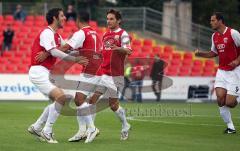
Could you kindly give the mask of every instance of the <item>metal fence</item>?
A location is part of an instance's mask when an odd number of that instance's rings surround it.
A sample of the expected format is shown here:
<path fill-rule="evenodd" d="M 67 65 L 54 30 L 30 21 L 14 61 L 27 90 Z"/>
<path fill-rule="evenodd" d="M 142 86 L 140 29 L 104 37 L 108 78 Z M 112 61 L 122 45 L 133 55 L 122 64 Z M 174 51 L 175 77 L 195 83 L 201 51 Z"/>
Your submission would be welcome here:
<path fill-rule="evenodd" d="M 190 49 L 194 48 L 205 49 L 209 49 L 211 45 L 211 36 L 213 32 L 212 29 L 205 27 L 201 25 L 190 22 L 189 23 L 191 26 L 189 31 L 184 30 L 182 31 L 177 25 L 175 26 L 170 26 L 163 23 L 163 13 L 149 8 L 143 7 L 134 8 L 126 7 L 122 7 L 120 8 L 115 8 L 121 11 L 123 18 L 123 28 L 125 28 L 129 30 L 135 30 L 145 32 L 145 31 L 155 33 L 161 35 L 159 36 L 163 36 L 163 27 L 171 29 L 170 30 L 170 39 L 177 43 L 181 42 L 181 39 L 184 38 L 188 41 L 189 41 L 187 46 L 186 44 L 185 47 L 189 47 Z M 101 26 L 106 24 L 106 11 L 111 8 L 98 8 L 95 10 L 97 14 L 95 18 Z M 175 21 L 180 22 L 179 18 L 176 17 L 171 19 Z M 176 39 L 175 39 L 171 37 L 176 36 L 177 33 L 178 34 Z M 183 21 L 185 20 L 180 20 Z"/>
<path fill-rule="evenodd" d="M 164 13 L 149 8 L 143 7 L 122 7 L 120 8 L 115 8 L 121 11 L 123 18 L 123 22 L 122 27 L 128 30 L 142 31 L 144 33 L 145 31 L 157 34 L 164 37 L 163 30 L 168 29 L 170 32 L 168 38 L 174 42 L 180 44 L 183 39 L 185 40 L 184 44 L 185 47 L 189 47 L 190 49 L 194 48 L 205 49 L 209 49 L 211 44 L 211 35 L 213 31 L 209 28 L 196 24 L 189 22 L 190 28 L 188 27 L 191 30 L 182 30 L 185 28 L 179 28 L 178 24 L 175 26 L 170 26 L 163 23 L 163 19 Z M 26 11 L 27 15 L 44 15 L 47 11 L 49 9 L 53 7 L 63 7 L 61 3 L 27 3 L 21 2 L 22 8 Z M 91 18 L 98 21 L 99 25 L 105 26 L 106 22 L 106 11 L 111 8 L 105 7 L 103 8 L 91 9 Z M 6 15 L 7 14 L 12 14 L 15 10 L 18 3 L 10 2 L 0 2 L 0 14 Z M 174 18 L 169 16 L 172 20 L 176 21 L 174 23 L 184 22 L 185 21 L 174 16 Z M 187 40 L 187 45 L 186 43 Z"/>
<path fill-rule="evenodd" d="M 28 2 L 0 2 L 0 16 L 1 14 L 4 15 L 13 14 L 16 9 L 16 7 L 19 3 L 20 4 L 22 5 L 22 9 L 26 12 L 27 15 L 42 15 L 46 14 L 47 10 L 54 7 L 62 7 L 62 4 L 60 3 L 53 2 L 51 3 L 47 2 L 49 3 L 38 2 L 34 3 Z"/>

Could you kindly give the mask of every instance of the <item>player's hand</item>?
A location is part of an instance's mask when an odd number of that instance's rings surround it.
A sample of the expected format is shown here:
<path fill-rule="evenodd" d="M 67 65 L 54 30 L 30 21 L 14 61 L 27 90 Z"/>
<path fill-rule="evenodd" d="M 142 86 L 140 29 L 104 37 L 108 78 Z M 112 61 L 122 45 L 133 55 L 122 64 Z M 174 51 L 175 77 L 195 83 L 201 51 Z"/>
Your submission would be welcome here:
<path fill-rule="evenodd" d="M 38 52 L 36 57 L 35 58 L 36 61 L 38 62 L 42 62 L 49 56 L 51 55 L 47 52 L 40 51 L 42 52 Z"/>
<path fill-rule="evenodd" d="M 88 65 L 89 61 L 86 57 L 80 56 L 76 57 L 75 63 L 76 62 L 77 63 L 85 66 Z"/>
<path fill-rule="evenodd" d="M 119 49 L 117 48 L 120 48 L 115 45 L 111 45 L 110 47 L 113 51 Z"/>
<path fill-rule="evenodd" d="M 194 52 L 195 56 L 201 56 L 199 55 L 200 53 L 199 48 L 198 50 L 197 48 Z"/>
<path fill-rule="evenodd" d="M 237 67 L 240 63 L 240 61 L 237 59 L 235 59 L 235 60 L 228 64 L 229 65 L 233 67 Z"/>

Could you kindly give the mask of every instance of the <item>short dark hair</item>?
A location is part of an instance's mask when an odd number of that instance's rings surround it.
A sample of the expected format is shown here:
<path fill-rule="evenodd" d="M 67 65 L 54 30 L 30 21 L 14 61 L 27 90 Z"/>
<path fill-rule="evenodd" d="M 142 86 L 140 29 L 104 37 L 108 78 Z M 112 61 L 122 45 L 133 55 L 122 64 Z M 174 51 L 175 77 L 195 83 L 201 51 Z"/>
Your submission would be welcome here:
<path fill-rule="evenodd" d="M 216 16 L 216 19 L 219 20 L 217 21 L 222 20 L 222 23 L 225 24 L 225 22 L 224 17 L 222 12 L 214 12 L 212 16 Z"/>
<path fill-rule="evenodd" d="M 85 11 L 80 11 L 78 14 L 78 18 L 80 22 L 83 22 L 88 23 L 90 19 L 89 13 Z"/>
<path fill-rule="evenodd" d="M 120 11 L 118 11 L 114 9 L 111 9 L 107 11 L 107 15 L 110 14 L 114 14 L 117 20 L 121 20 L 122 18 Z"/>
<path fill-rule="evenodd" d="M 53 23 L 53 19 L 54 21 L 53 17 L 54 17 L 58 18 L 59 14 L 60 11 L 64 11 L 63 10 L 62 8 L 53 8 L 49 10 L 46 15 L 46 18 L 48 25 Z"/>

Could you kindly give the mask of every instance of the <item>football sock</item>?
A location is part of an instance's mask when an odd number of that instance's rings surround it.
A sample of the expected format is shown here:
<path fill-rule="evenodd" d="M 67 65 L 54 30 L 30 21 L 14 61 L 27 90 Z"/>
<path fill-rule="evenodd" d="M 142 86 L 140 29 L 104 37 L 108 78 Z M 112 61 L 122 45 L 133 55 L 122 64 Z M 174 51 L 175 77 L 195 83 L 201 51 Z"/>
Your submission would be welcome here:
<path fill-rule="evenodd" d="M 52 133 L 52 129 L 53 125 L 57 119 L 60 114 L 60 112 L 63 106 L 57 102 L 52 103 L 49 107 L 49 114 L 44 128 L 43 129 L 44 132 L 49 134 Z"/>
<path fill-rule="evenodd" d="M 229 107 L 223 106 L 224 107 L 219 107 L 220 114 L 226 124 L 227 124 L 228 128 L 236 130 L 235 129 L 235 128 L 233 124 L 230 111 Z"/>

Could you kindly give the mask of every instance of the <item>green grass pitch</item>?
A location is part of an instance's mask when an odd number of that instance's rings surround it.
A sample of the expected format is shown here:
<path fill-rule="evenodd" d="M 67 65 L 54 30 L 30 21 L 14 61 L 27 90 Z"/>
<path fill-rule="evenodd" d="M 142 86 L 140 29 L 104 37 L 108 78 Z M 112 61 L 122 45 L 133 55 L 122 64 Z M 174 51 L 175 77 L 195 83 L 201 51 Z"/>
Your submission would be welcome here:
<path fill-rule="evenodd" d="M 29 134 L 28 134 L 26 130 L 29 125 L 35 121 L 47 104 L 47 102 L 9 102 L 5 101 L 0 103 L 0 151 L 41 151 L 45 150 L 52 151 L 58 151 L 62 150 L 73 151 L 155 151 L 224 151 L 228 150 L 237 151 L 240 149 L 240 133 L 230 135 L 223 134 L 223 130 L 225 129 L 225 125 L 219 115 L 219 112 L 216 104 L 212 103 L 193 104 L 181 103 L 142 103 L 144 104 L 130 103 L 122 104 L 127 110 L 127 114 L 129 117 L 129 121 L 132 126 L 130 133 L 129 141 L 120 141 L 120 123 L 113 113 L 108 109 L 105 110 L 97 114 L 96 121 L 96 125 L 100 130 L 100 134 L 95 141 L 89 144 L 84 144 L 83 141 L 75 143 L 70 143 L 66 140 L 73 135 L 77 129 L 76 117 L 72 117 L 60 116 L 54 126 L 54 131 L 56 139 L 59 141 L 59 144 L 47 144 L 39 141 Z M 233 120 L 237 129 L 240 132 L 240 106 L 232 110 L 232 114 Z"/>

